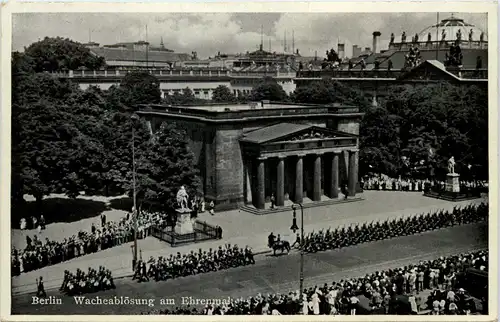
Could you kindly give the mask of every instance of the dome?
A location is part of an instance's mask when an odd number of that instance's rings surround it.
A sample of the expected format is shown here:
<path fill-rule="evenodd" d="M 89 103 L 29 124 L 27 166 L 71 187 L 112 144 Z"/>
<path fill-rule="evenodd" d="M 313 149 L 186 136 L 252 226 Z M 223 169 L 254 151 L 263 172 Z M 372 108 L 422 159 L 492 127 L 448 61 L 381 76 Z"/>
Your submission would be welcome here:
<path fill-rule="evenodd" d="M 472 29 L 472 41 L 480 41 L 480 36 L 482 33 L 484 34 L 483 41 L 487 41 L 487 35 L 483 31 L 472 24 L 466 22 L 462 19 L 452 15 L 450 18 L 444 19 L 438 24 L 433 25 L 426 28 L 418 34 L 419 41 L 428 41 L 428 34 L 430 33 L 431 37 L 431 41 L 438 41 L 442 40 L 442 34 L 444 30 L 446 36 L 445 41 L 457 40 L 457 34 L 460 29 L 462 41 L 468 41 L 470 32 Z M 411 34 L 407 37 L 414 37 Z"/>

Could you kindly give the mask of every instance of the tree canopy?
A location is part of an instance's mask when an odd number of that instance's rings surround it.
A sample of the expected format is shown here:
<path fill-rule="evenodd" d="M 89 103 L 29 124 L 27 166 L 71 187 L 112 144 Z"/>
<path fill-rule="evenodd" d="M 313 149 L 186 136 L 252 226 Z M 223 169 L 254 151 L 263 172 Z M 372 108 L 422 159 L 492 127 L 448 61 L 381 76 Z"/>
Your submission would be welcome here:
<path fill-rule="evenodd" d="M 12 117 L 12 188 L 13 204 L 23 201 L 23 194 L 32 194 L 39 202 L 49 193 L 62 193 L 75 198 L 82 190 L 87 194 L 115 194 L 132 193 L 132 129 L 134 129 L 134 144 L 141 200 L 149 199 L 166 204 L 167 200 L 172 204 L 172 190 L 183 184 L 194 189 L 198 181 L 196 166 L 187 146 L 186 136 L 182 131 L 174 130 L 173 125 L 163 125 L 154 137 L 144 119 L 134 121 L 131 117 L 133 112 L 126 104 L 145 102 L 150 98 L 156 102 L 158 97 L 153 95 L 156 88 L 151 77 L 133 78 L 120 87 L 104 92 L 93 86 L 84 91 L 69 81 L 44 73 L 26 73 L 13 76 Z M 148 93 L 140 93 L 143 89 Z M 124 88 L 133 93 L 127 93 Z"/>
<path fill-rule="evenodd" d="M 260 101 L 264 100 L 277 101 L 284 101 L 288 100 L 288 96 L 281 86 L 276 82 L 276 80 L 270 77 L 264 77 L 252 90 L 250 97 L 251 101 Z"/>
<path fill-rule="evenodd" d="M 447 171 L 447 160 L 453 155 L 457 163 L 457 170 L 464 179 L 473 175 L 487 179 L 488 171 L 488 106 L 487 91 L 474 86 L 461 87 L 445 83 L 415 87 L 395 87 L 389 91 L 390 95 L 384 99 L 380 107 L 373 107 L 367 110 L 362 122 L 360 132 L 361 150 L 360 165 L 364 170 L 396 175 L 418 174 L 428 177 L 434 171 L 436 176 L 443 177 Z"/>
<path fill-rule="evenodd" d="M 173 123 L 168 123 L 164 122 L 160 126 L 151 139 L 143 143 L 138 155 L 136 164 L 137 168 L 137 197 L 139 201 L 146 200 L 150 202 L 162 205 L 169 210 L 173 210 L 176 203 L 176 195 L 179 188 L 183 185 L 192 192 L 197 191 L 201 183 L 199 176 L 199 172 L 194 161 L 194 155 L 189 149 L 186 141 L 187 136 L 184 130 Z M 131 179 L 126 181 L 130 183 Z M 132 190 L 130 186 L 128 191 Z"/>
<path fill-rule="evenodd" d="M 314 82 L 307 86 L 297 88 L 291 96 L 291 99 L 295 102 L 300 103 L 323 104 L 340 103 L 346 105 L 351 105 L 358 106 L 361 111 L 365 111 L 371 104 L 370 100 L 358 89 L 349 87 L 337 81 L 327 80 L 322 80 L 320 81 Z"/>
<path fill-rule="evenodd" d="M 45 37 L 44 39 L 31 44 L 30 46 L 26 47 L 23 54 L 17 53 L 15 58 L 18 63 L 19 55 L 26 56 L 25 62 L 29 62 L 32 69 L 36 72 L 42 72 L 46 71 L 50 72 L 70 70 L 77 70 L 81 68 L 85 68 L 93 70 L 99 69 L 105 65 L 104 59 L 91 53 L 89 49 L 77 42 L 59 37 L 54 38 L 50 37 Z"/>
<path fill-rule="evenodd" d="M 237 101 L 235 96 L 228 87 L 223 85 L 219 85 L 218 87 L 213 90 L 212 99 L 212 101 L 217 102 L 233 102 Z"/>

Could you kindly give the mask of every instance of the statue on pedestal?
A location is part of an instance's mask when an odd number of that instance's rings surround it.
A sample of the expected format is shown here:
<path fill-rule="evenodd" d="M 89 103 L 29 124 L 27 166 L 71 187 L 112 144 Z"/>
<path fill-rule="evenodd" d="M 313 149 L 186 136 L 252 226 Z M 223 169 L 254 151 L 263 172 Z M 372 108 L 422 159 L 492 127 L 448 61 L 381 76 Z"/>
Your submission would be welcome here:
<path fill-rule="evenodd" d="M 191 215 L 191 210 L 189 207 L 188 201 L 189 197 L 186 190 L 184 186 L 182 186 L 177 193 L 176 200 L 177 198 L 178 209 L 176 209 L 177 221 L 175 229 L 174 229 L 176 233 L 181 234 L 188 234 L 193 232 L 194 230 L 193 226 L 193 222 L 190 217 Z"/>
<path fill-rule="evenodd" d="M 453 155 L 448 161 L 448 172 L 452 174 L 455 174 L 455 164 L 456 164 Z"/>
<path fill-rule="evenodd" d="M 184 186 L 181 186 L 180 190 L 177 193 L 177 197 L 176 195 L 178 206 L 179 206 L 181 210 L 189 210 L 188 203 L 188 199 L 189 197 L 186 190 Z"/>

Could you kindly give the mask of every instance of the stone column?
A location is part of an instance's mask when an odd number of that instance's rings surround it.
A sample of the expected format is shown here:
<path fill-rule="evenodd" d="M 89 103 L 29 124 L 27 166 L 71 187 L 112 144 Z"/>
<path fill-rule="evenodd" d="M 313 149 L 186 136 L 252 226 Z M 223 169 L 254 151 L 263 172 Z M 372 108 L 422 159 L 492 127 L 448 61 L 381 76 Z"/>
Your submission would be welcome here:
<path fill-rule="evenodd" d="M 284 157 L 279 157 L 278 161 L 277 170 L 277 184 L 276 201 L 276 205 L 279 206 L 284 206 Z"/>
<path fill-rule="evenodd" d="M 348 186 L 348 196 L 355 196 L 356 190 L 356 186 L 358 178 L 358 163 L 357 165 L 358 157 L 358 149 L 354 149 L 349 151 L 349 165 Z"/>
<path fill-rule="evenodd" d="M 305 155 L 298 155 L 297 158 L 296 166 L 295 187 L 295 195 L 294 202 L 297 203 L 302 203 L 303 201 L 303 156 Z"/>
<path fill-rule="evenodd" d="M 259 157 L 257 160 L 258 164 L 257 175 L 256 203 L 255 205 L 257 209 L 264 209 L 265 207 L 265 160 L 266 158 Z"/>
<path fill-rule="evenodd" d="M 243 162 L 244 166 L 245 186 L 246 191 L 245 202 L 248 204 L 252 202 L 252 184 L 251 180 L 252 176 L 251 169 L 252 165 L 250 160 L 244 160 Z"/>
<path fill-rule="evenodd" d="M 321 201 L 321 180 L 322 176 L 321 161 L 322 154 L 315 154 L 314 171 L 313 192 L 313 201 Z"/>
<path fill-rule="evenodd" d="M 332 154 L 331 169 L 330 184 L 329 197 L 333 199 L 337 199 L 338 198 L 339 176 L 339 153 L 335 152 Z"/>

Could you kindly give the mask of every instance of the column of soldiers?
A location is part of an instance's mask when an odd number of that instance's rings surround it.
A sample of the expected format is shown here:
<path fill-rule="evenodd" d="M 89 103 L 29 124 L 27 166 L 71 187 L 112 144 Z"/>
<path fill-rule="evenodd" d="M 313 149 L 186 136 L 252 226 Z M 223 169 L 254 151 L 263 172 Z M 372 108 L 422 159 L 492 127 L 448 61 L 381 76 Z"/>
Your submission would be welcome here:
<path fill-rule="evenodd" d="M 333 230 L 329 229 L 325 232 L 313 232 L 304 238 L 304 243 L 300 246 L 307 252 L 315 252 L 346 247 L 368 242 L 393 238 L 401 236 L 406 236 L 456 225 L 464 224 L 488 220 L 488 204 L 482 203 L 479 205 L 471 205 L 461 208 L 454 208 L 453 211 L 442 211 L 435 213 L 429 213 L 411 217 L 389 220 L 382 222 L 358 224 L 354 226 L 344 227 Z"/>
<path fill-rule="evenodd" d="M 446 314 L 468 314 L 475 313 L 474 305 L 467 295 L 464 272 L 470 267 L 486 271 L 488 266 L 488 251 L 478 251 L 469 253 L 450 256 L 428 261 L 421 261 L 412 265 L 396 268 L 389 268 L 371 273 L 361 277 L 335 281 L 331 283 L 285 294 L 276 294 L 258 295 L 246 298 L 237 298 L 229 303 L 219 305 L 212 303 L 207 303 L 204 308 L 194 307 L 177 307 L 172 310 L 164 310 L 149 312 L 149 314 L 206 315 L 356 315 L 362 308 L 365 314 L 398 314 L 403 315 L 416 314 L 426 308 L 433 308 L 438 300 L 438 308 L 433 310 L 433 314 L 437 315 Z M 425 290 L 436 290 L 427 298 L 418 296 Z M 366 299 L 368 307 L 363 307 L 359 304 L 361 296 Z M 401 295 L 406 295 L 407 302 L 403 301 Z"/>
<path fill-rule="evenodd" d="M 72 273 L 67 270 L 65 270 L 63 282 L 59 290 L 63 293 L 71 296 L 97 292 L 105 290 L 114 289 L 115 286 L 112 275 L 110 270 L 106 269 L 102 266 L 100 266 L 98 271 L 89 267 L 87 274 L 82 270 L 78 269 L 76 273 Z"/>
<path fill-rule="evenodd" d="M 211 248 L 207 251 L 204 251 L 200 248 L 198 252 L 192 251 L 188 254 L 182 255 L 178 252 L 175 256 L 172 254 L 168 257 L 161 256 L 157 259 L 151 257 L 147 262 L 140 260 L 132 280 L 137 279 L 139 283 L 151 280 L 162 281 L 197 274 L 243 266 L 251 264 L 255 264 L 254 256 L 250 247 L 240 248 L 236 245 L 227 244 L 224 249 L 221 245 L 216 251 Z"/>

